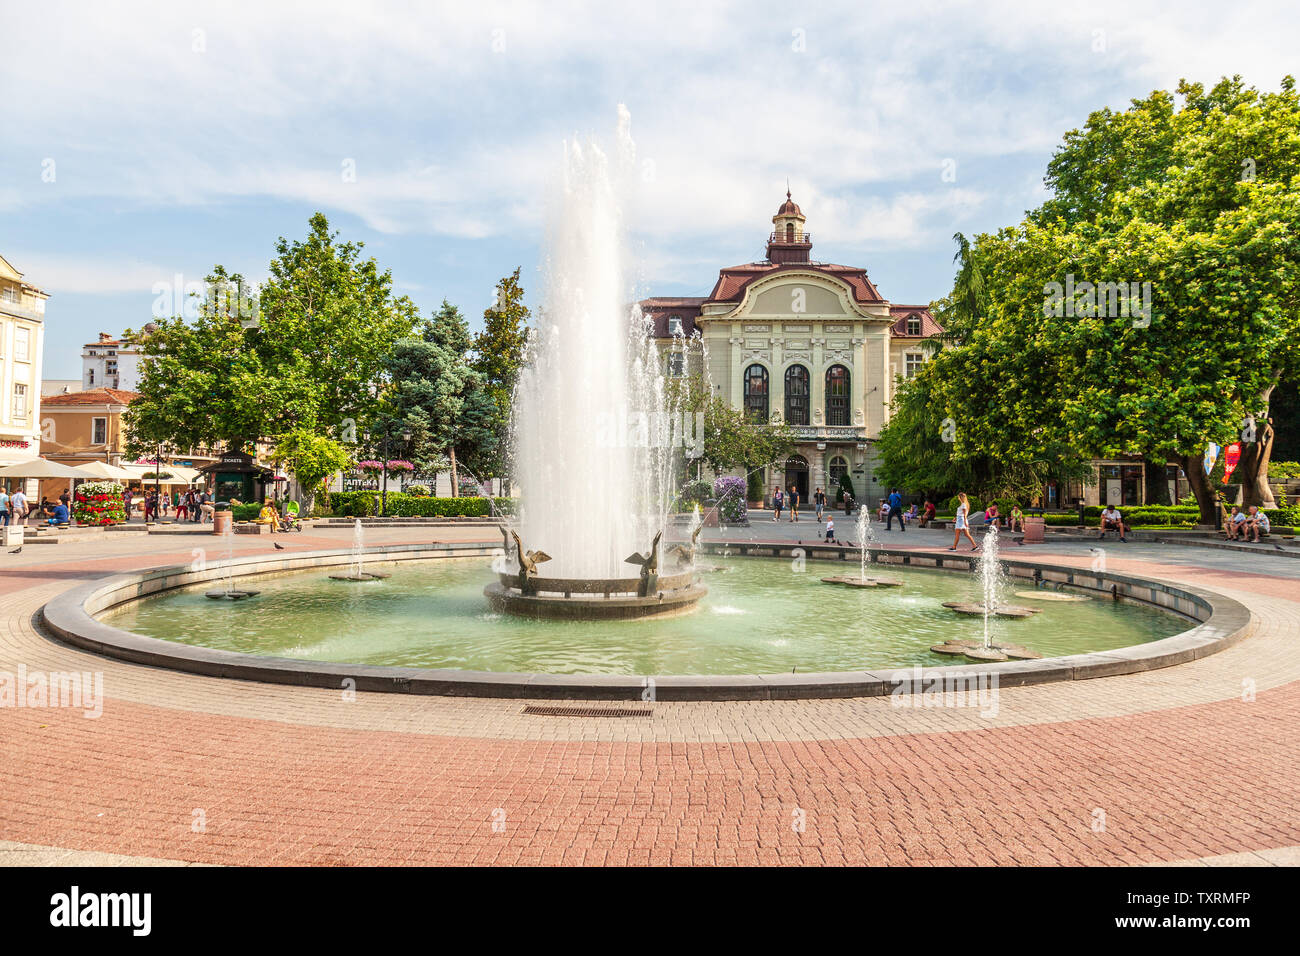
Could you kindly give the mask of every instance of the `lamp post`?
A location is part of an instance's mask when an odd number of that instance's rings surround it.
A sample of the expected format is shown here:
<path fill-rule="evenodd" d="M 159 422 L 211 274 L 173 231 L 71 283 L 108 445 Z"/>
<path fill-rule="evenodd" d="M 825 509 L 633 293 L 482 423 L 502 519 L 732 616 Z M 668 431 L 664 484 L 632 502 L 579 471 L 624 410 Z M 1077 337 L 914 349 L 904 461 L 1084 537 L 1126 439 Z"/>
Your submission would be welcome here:
<path fill-rule="evenodd" d="M 382 449 L 381 488 L 381 506 L 380 517 L 386 516 L 386 489 L 388 466 L 390 430 L 392 426 L 391 422 L 385 421 L 382 433 Z M 409 442 L 412 436 L 410 429 L 403 429 L 401 436 L 404 442 Z M 367 441 L 371 437 L 368 431 L 366 435 Z"/>

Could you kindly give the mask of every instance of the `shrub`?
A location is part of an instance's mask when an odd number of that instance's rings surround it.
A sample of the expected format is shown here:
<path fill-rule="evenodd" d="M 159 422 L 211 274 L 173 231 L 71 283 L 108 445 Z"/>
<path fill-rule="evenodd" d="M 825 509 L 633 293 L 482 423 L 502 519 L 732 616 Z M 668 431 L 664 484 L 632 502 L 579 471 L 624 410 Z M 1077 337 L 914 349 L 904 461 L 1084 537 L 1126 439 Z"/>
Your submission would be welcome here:
<path fill-rule="evenodd" d="M 496 514 L 513 514 L 515 509 L 514 499 L 490 499 L 479 497 L 439 498 L 414 496 L 407 493 L 389 491 L 387 498 L 387 512 L 389 516 L 408 517 L 447 517 L 462 516 L 479 517 L 492 515 L 494 508 Z M 336 516 L 367 517 L 377 513 L 381 497 L 378 492 L 377 491 L 337 492 L 331 495 L 331 507 Z"/>
<path fill-rule="evenodd" d="M 748 501 L 753 502 L 759 502 L 763 501 L 764 495 L 764 487 L 762 475 L 758 469 L 746 473 L 746 492 Z"/>
<path fill-rule="evenodd" d="M 261 506 L 255 503 L 237 505 L 231 508 L 232 518 L 233 521 L 251 521 L 256 519 L 259 515 L 261 511 Z"/>
<path fill-rule="evenodd" d="M 414 484 L 406 487 L 404 493 L 408 495 L 419 497 L 427 497 L 431 494 L 429 488 L 420 484 Z"/>
<path fill-rule="evenodd" d="M 721 519 L 729 523 L 743 523 L 747 521 L 747 505 L 746 498 L 747 484 L 745 479 L 737 476 L 725 476 L 715 480 L 713 490 L 718 502 L 718 508 Z"/>
<path fill-rule="evenodd" d="M 682 488 L 679 497 L 680 505 L 683 510 L 690 510 L 696 504 L 702 505 L 713 496 L 713 486 L 706 480 L 697 480 L 686 483 Z"/>
<path fill-rule="evenodd" d="M 111 481 L 85 482 L 77 487 L 73 508 L 73 516 L 79 525 L 107 525 L 125 521 L 125 509 L 122 485 Z"/>
<path fill-rule="evenodd" d="M 843 501 L 846 495 L 855 499 L 857 496 L 849 474 L 846 472 L 841 475 L 838 483 L 838 487 L 835 500 L 838 503 Z"/>

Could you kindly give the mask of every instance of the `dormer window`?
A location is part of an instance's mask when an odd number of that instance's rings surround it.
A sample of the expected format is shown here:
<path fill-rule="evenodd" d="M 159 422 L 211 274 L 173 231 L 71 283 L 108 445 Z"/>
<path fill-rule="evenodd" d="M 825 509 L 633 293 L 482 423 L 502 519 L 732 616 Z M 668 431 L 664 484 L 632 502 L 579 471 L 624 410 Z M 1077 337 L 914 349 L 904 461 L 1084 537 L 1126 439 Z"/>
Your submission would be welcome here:
<path fill-rule="evenodd" d="M 910 336 L 920 336 L 922 333 L 922 322 L 920 316 L 914 313 L 908 316 L 906 326 L 906 334 Z"/>
<path fill-rule="evenodd" d="M 670 335 L 675 336 L 682 335 L 684 330 L 682 317 L 678 315 L 671 315 L 668 320 L 668 331 Z"/>

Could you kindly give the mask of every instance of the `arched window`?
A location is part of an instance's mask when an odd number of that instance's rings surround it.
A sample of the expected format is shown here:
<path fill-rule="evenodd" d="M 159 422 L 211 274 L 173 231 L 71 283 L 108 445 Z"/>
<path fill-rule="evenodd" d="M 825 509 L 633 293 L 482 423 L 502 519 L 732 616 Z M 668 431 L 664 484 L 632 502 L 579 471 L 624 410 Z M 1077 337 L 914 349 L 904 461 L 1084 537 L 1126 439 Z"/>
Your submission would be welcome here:
<path fill-rule="evenodd" d="M 920 336 L 922 333 L 922 324 L 920 316 L 914 313 L 908 316 L 906 325 L 907 331 L 907 335 L 912 336 Z"/>
<path fill-rule="evenodd" d="M 791 243 L 795 241 L 795 228 L 793 223 L 786 223 L 786 241 Z"/>
<path fill-rule="evenodd" d="M 837 456 L 831 459 L 828 466 L 829 484 L 831 488 L 838 487 L 841 478 L 847 473 L 849 468 L 848 463 L 843 457 Z"/>
<path fill-rule="evenodd" d="M 754 421 L 766 423 L 769 417 L 768 372 L 761 364 L 750 365 L 746 370 L 743 384 L 745 413 Z"/>
<path fill-rule="evenodd" d="M 795 364 L 789 367 L 785 373 L 784 385 L 785 405 L 785 421 L 791 425 L 808 425 L 810 409 L 810 379 L 808 370 L 804 366 Z"/>
<path fill-rule="evenodd" d="M 836 365 L 827 370 L 826 377 L 826 410 L 827 426 L 847 426 L 849 422 L 849 394 L 850 378 L 849 371 L 843 365 Z"/>

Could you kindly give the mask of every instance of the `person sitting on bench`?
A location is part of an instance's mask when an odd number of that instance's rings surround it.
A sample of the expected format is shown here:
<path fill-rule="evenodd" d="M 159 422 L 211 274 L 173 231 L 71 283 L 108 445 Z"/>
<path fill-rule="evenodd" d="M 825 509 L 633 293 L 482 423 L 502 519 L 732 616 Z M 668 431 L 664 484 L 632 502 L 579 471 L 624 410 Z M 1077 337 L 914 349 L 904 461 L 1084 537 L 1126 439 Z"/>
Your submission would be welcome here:
<path fill-rule="evenodd" d="M 1123 523 L 1122 515 L 1112 504 L 1108 504 L 1101 515 L 1101 529 L 1099 539 L 1103 538 L 1108 530 L 1118 531 L 1121 542 L 1125 541 L 1125 527 Z"/>
<path fill-rule="evenodd" d="M 268 498 L 264 500 L 264 504 L 255 523 L 260 524 L 269 524 L 273 533 L 282 530 L 282 525 L 278 514 L 271 499 Z"/>
<path fill-rule="evenodd" d="M 1268 516 L 1256 506 L 1250 506 L 1247 521 L 1246 535 L 1248 539 L 1257 543 L 1261 541 L 1261 537 L 1269 534 L 1270 526 Z"/>
<path fill-rule="evenodd" d="M 1226 536 L 1228 540 L 1245 540 L 1247 531 L 1247 517 L 1238 506 L 1233 505 L 1225 525 Z"/>

